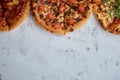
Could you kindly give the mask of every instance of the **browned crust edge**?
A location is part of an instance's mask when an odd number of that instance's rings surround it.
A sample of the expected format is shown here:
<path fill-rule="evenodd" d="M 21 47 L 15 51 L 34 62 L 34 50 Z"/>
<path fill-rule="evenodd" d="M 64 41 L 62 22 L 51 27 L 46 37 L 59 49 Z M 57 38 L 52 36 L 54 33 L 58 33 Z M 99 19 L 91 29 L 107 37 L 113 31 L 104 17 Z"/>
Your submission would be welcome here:
<path fill-rule="evenodd" d="M 7 25 L 3 27 L 0 23 L 0 32 L 4 32 L 9 31 L 9 25 L 8 27 Z"/>
<path fill-rule="evenodd" d="M 46 25 L 44 21 L 41 21 L 41 20 L 38 14 L 36 8 L 35 10 L 32 8 L 35 8 L 37 4 L 33 1 L 31 0 L 32 5 L 31 3 L 31 5 L 33 14 L 34 14 L 35 21 L 39 24 L 39 26 L 47 30 L 48 31 L 52 32 L 50 33 L 61 34 L 65 34 L 65 31 L 61 29 L 55 29 L 51 26 Z"/>
<path fill-rule="evenodd" d="M 73 30 L 75 30 L 81 27 L 83 26 L 81 25 L 84 25 L 87 21 L 89 18 L 92 11 L 92 4 L 89 4 L 89 8 L 91 8 L 87 11 L 86 16 L 86 18 L 85 18 L 81 21 L 73 26 L 72 29 Z M 72 27 L 68 28 L 65 32 L 66 33 L 71 32 L 71 28 Z"/>
<path fill-rule="evenodd" d="M 104 30 L 108 32 L 113 34 L 120 35 L 120 31 L 117 32 L 115 28 L 117 28 L 120 24 L 119 25 L 115 24 L 113 24 L 110 26 L 106 26 L 101 22 L 100 22 L 98 17 L 97 16 L 99 13 L 97 11 L 98 6 L 95 4 L 93 6 L 93 12 L 95 16 L 95 17 L 100 24 Z"/>
<path fill-rule="evenodd" d="M 71 28 L 69 28 L 66 30 L 58 29 L 60 30 L 56 29 L 55 29 L 51 26 L 47 26 L 44 21 L 41 21 L 38 14 L 36 9 L 34 9 L 36 10 L 32 9 L 33 14 L 36 21 L 39 25 L 48 31 L 49 31 L 56 34 L 65 34 L 69 32 L 71 32 Z M 81 21 L 73 26 L 73 30 L 75 30 L 79 28 L 84 24 L 85 24 L 85 23 L 89 18 L 92 11 L 92 6 L 93 5 L 89 4 L 90 9 L 88 11 L 86 15 L 86 18 L 85 18 Z M 34 8 L 38 5 L 33 1 L 31 0 L 31 4 L 32 2 L 31 7 Z"/>
<path fill-rule="evenodd" d="M 105 29 L 105 27 L 109 27 L 108 26 L 104 26 L 104 24 L 100 22 L 100 21 L 97 15 L 99 14 L 97 11 L 98 7 L 95 3 L 93 6 L 93 12 L 95 17 L 102 27 Z"/>

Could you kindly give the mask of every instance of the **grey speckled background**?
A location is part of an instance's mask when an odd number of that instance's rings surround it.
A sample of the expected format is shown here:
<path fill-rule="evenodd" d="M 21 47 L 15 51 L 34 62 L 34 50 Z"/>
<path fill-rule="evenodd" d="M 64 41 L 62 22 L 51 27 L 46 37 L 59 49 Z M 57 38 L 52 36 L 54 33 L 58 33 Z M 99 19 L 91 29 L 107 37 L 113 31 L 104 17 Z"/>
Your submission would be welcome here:
<path fill-rule="evenodd" d="M 64 36 L 56 35 L 50 33 L 38 27 L 38 25 L 34 23 L 34 21 L 31 16 L 30 14 L 29 16 L 25 21 L 20 27 L 10 32 L 4 33 L 0 33 L 0 80 L 120 80 L 120 36 L 109 33 L 104 31 L 95 19 L 93 15 L 92 15 L 87 23 L 79 29 L 71 33 Z"/>

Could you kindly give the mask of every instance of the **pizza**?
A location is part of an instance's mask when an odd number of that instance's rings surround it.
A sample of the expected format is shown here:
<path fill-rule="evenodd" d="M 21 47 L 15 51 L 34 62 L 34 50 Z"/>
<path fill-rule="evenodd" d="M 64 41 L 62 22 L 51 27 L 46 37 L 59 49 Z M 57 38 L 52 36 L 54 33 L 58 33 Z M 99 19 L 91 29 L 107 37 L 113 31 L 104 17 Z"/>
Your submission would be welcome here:
<path fill-rule="evenodd" d="M 0 32 L 9 31 L 15 28 L 22 23 L 27 16 L 29 12 L 30 6 L 30 1 L 28 0 L 0 0 Z"/>
<path fill-rule="evenodd" d="M 95 15 L 99 22 L 106 31 L 116 34 L 120 34 L 120 0 L 93 0 L 95 4 L 94 3 L 94 7 L 93 10 Z"/>
<path fill-rule="evenodd" d="M 31 0 L 31 5 L 32 13 L 36 21 L 40 26 L 53 33 L 61 34 L 65 34 L 69 32 L 71 32 L 77 29 L 85 23 L 89 18 L 90 14 L 92 10 L 91 0 Z"/>

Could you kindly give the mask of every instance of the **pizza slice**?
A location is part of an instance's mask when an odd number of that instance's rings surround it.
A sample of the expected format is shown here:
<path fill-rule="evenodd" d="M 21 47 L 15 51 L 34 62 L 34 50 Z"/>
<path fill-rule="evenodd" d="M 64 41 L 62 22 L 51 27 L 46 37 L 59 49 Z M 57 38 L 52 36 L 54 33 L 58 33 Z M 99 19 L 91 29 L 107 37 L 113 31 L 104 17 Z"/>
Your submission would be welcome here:
<path fill-rule="evenodd" d="M 65 9 L 66 8 L 62 8 L 61 10 L 61 7 L 65 6 L 64 2 L 62 2 L 59 0 L 60 1 L 52 0 L 31 0 L 32 5 L 32 9 L 33 15 L 37 23 L 44 28 L 49 31 L 53 33 L 62 34 L 64 34 L 64 30 L 62 29 L 63 27 L 62 23 L 64 22 L 64 16 L 63 18 L 64 14 L 65 13 L 63 13 Z"/>
<path fill-rule="evenodd" d="M 95 3 L 94 6 L 93 10 L 95 15 L 99 22 L 106 31 L 116 34 L 120 34 L 120 0 L 94 0 Z"/>
<path fill-rule="evenodd" d="M 32 5 L 32 9 L 33 15 L 37 23 L 44 28 L 53 33 L 62 34 L 67 34 L 65 33 L 70 32 L 78 28 L 83 24 L 84 24 L 89 17 L 90 15 L 91 10 L 91 6 L 87 3 L 82 0 L 72 6 L 67 3 L 67 0 L 31 0 Z"/>
<path fill-rule="evenodd" d="M 66 3 L 70 6 L 72 10 L 71 9 L 71 14 L 65 16 L 68 18 L 64 18 L 66 19 L 64 20 L 68 22 L 67 26 L 68 26 L 66 30 L 66 32 L 74 31 L 75 30 L 79 28 L 89 19 L 92 9 L 92 7 L 91 0 L 66 0 Z"/>
<path fill-rule="evenodd" d="M 22 23 L 27 16 L 29 12 L 30 5 L 30 1 L 28 0 L 0 0 L 1 4 L 0 2 L 0 30 L 1 32 L 8 31 L 9 31 L 15 28 Z"/>

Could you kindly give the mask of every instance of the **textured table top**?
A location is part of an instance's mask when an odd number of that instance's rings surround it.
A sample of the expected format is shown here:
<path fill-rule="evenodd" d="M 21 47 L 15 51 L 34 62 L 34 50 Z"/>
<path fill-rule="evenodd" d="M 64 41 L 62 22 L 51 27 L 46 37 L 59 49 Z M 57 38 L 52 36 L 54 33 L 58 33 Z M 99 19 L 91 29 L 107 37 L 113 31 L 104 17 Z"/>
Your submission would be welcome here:
<path fill-rule="evenodd" d="M 66 35 L 58 35 L 52 34 L 39 27 L 35 22 L 34 24 L 34 19 L 33 19 L 30 14 L 27 19 L 25 21 L 21 26 L 14 30 L 10 32 L 4 33 L 0 33 L 0 80 L 120 80 L 120 36 L 105 32 L 95 19 L 93 15 L 91 15 L 90 20 L 79 29 L 73 32 Z"/>

